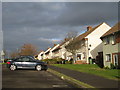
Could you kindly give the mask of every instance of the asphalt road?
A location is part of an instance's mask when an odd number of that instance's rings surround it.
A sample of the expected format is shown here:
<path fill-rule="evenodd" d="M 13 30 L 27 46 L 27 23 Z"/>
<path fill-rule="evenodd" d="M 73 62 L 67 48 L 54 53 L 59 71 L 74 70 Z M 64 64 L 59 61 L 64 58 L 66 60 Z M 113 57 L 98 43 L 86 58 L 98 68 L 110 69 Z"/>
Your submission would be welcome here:
<path fill-rule="evenodd" d="M 29 70 L 21 70 L 11 71 L 3 65 L 2 68 L 2 88 L 37 88 L 35 89 L 40 88 L 76 88 L 74 87 L 70 84 L 64 81 L 58 77 L 52 74 L 47 71 L 43 71 Z"/>

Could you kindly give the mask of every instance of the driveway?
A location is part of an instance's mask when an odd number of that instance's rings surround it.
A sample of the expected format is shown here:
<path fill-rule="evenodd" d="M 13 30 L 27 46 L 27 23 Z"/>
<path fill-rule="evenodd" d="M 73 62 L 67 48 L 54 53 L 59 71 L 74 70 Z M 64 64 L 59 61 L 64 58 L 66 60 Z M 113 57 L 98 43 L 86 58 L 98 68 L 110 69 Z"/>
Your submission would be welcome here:
<path fill-rule="evenodd" d="M 2 68 L 3 72 L 2 70 L 2 88 L 35 88 L 33 89 L 42 88 L 75 88 L 75 87 L 59 78 L 56 76 L 52 74 L 47 71 L 43 71 L 29 70 L 21 70 L 11 71 L 3 65 Z"/>

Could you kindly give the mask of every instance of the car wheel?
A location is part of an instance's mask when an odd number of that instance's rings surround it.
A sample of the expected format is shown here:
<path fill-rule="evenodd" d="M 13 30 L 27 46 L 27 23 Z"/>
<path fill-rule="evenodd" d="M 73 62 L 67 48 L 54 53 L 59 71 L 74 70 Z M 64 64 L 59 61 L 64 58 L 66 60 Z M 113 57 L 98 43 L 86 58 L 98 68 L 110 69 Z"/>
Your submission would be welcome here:
<path fill-rule="evenodd" d="M 42 70 L 42 66 L 41 65 L 37 65 L 36 68 L 37 71 L 41 71 Z"/>
<path fill-rule="evenodd" d="M 14 71 L 15 69 L 16 71 L 16 66 L 14 65 L 10 65 L 10 70 Z"/>

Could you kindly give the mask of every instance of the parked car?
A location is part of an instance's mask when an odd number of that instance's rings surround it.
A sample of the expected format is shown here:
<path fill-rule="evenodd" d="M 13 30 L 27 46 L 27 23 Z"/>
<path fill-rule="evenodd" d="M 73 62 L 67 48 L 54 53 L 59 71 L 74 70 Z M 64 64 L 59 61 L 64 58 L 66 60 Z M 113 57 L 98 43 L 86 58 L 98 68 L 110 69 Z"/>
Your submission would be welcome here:
<path fill-rule="evenodd" d="M 47 64 L 45 62 L 41 61 L 38 60 L 33 58 L 34 57 L 28 56 L 23 56 L 15 59 L 9 60 L 7 62 L 7 66 L 10 70 L 23 69 L 35 69 L 39 71 L 42 70 L 47 70 L 48 68 Z"/>

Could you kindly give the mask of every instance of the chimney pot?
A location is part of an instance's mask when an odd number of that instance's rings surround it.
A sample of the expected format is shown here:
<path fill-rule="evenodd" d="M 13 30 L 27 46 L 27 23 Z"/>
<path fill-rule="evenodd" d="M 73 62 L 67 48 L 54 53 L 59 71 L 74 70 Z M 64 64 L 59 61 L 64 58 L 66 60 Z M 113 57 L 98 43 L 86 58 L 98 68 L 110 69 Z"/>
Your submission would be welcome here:
<path fill-rule="evenodd" d="M 55 47 L 57 44 L 54 44 Z"/>
<path fill-rule="evenodd" d="M 92 29 L 92 26 L 88 26 L 87 28 L 87 32 L 88 31 Z"/>

